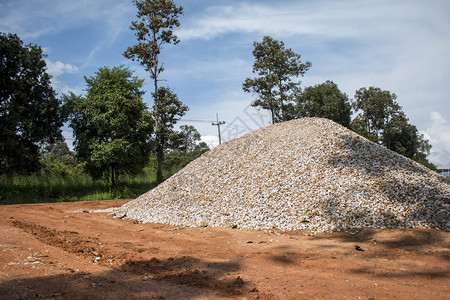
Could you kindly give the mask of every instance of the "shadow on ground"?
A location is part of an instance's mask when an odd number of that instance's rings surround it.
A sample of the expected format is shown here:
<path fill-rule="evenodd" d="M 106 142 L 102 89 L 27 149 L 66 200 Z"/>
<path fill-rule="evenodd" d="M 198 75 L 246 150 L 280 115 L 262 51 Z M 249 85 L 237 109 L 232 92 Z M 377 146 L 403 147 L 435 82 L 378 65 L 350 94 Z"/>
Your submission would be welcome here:
<path fill-rule="evenodd" d="M 177 258 L 169 258 L 165 260 L 160 260 L 155 257 L 149 260 L 128 260 L 118 267 L 110 271 L 99 274 L 91 274 L 72 271 L 72 273 L 60 275 L 51 275 L 18 280 L 12 280 L 0 283 L 0 299 L 28 299 L 32 298 L 43 299 L 158 299 L 190 299 L 202 296 L 211 297 L 235 297 L 241 295 L 258 297 L 258 292 L 256 288 L 235 274 L 241 267 L 238 261 L 218 262 L 208 262 L 197 258 L 184 256 Z"/>
<path fill-rule="evenodd" d="M 436 270 L 438 269 L 423 271 L 418 271 L 398 270 L 394 270 L 390 272 L 373 270 L 374 269 L 367 269 L 360 268 L 356 269 L 352 269 L 350 273 L 361 275 L 370 275 L 375 277 L 386 278 L 408 278 L 417 276 L 419 277 L 431 279 L 440 278 L 450 278 L 450 271 L 446 270 Z"/>

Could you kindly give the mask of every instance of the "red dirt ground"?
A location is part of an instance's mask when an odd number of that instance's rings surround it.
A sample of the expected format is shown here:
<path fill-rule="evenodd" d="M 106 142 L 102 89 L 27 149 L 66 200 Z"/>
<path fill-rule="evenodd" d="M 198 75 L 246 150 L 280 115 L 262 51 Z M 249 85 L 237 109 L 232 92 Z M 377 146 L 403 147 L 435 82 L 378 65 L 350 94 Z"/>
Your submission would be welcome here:
<path fill-rule="evenodd" d="M 345 233 L 310 235 L 300 232 L 271 232 L 225 228 L 188 228 L 158 224 L 143 224 L 127 220 L 114 219 L 106 214 L 89 212 L 93 210 L 121 205 L 127 201 L 92 202 L 0 206 L 0 299 L 267 299 L 450 299 L 450 233 L 427 229 L 364 230 Z"/>

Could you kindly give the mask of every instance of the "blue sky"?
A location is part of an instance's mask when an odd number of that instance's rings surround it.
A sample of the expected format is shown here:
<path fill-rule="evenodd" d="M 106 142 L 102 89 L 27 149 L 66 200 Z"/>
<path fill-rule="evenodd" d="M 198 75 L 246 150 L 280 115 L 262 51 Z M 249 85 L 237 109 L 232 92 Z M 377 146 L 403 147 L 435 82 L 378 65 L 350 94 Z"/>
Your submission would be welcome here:
<path fill-rule="evenodd" d="M 303 60 L 312 62 L 312 67 L 301 80 L 304 87 L 332 80 L 352 99 L 357 88 L 375 86 L 395 93 L 400 104 L 412 123 L 428 138 L 433 146 L 430 160 L 440 167 L 450 167 L 450 2 L 434 0 L 425 1 L 403 0 L 390 1 L 330 0 L 303 1 L 201 0 L 180 0 L 175 2 L 185 8 L 177 34 L 182 43 L 164 48 L 162 56 L 166 70 L 162 76 L 179 97 L 191 109 L 180 124 L 194 125 L 210 145 L 217 144 L 217 128 L 211 125 L 217 114 L 227 123 L 221 127 L 225 141 L 269 123 L 268 113 L 249 107 L 253 96 L 243 92 L 241 86 L 245 78 L 251 76 L 253 42 L 262 40 L 265 35 L 284 41 L 285 45 L 301 55 Z M 41 45 L 47 55 L 48 72 L 53 75 L 52 83 L 59 95 L 72 91 L 80 95 L 85 88 L 84 76 L 92 76 L 99 67 L 124 64 L 134 70 L 136 75 L 147 80 L 145 101 L 151 105 L 151 81 L 141 66 L 123 57 L 122 52 L 136 40 L 128 25 L 135 19 L 136 10 L 131 1 L 113 0 L 0 0 L 0 31 L 15 33 L 25 42 Z M 70 131 L 66 130 L 64 135 L 71 137 Z"/>

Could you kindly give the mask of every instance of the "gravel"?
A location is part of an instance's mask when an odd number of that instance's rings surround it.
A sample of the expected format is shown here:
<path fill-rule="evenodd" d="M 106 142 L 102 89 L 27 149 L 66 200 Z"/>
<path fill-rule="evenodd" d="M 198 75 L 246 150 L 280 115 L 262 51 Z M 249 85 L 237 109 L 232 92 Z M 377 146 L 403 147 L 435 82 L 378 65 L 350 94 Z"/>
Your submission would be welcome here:
<path fill-rule="evenodd" d="M 450 186 L 448 179 L 417 163 L 368 140 L 330 120 L 319 118 L 305 118 L 264 127 L 237 139 L 227 142 L 204 154 L 157 187 L 122 206 L 111 210 L 117 217 L 124 217 L 146 222 L 186 226 L 232 227 L 256 229 L 307 230 L 314 232 L 328 232 L 367 227 L 377 228 L 421 227 L 450 230 L 449 216 Z"/>

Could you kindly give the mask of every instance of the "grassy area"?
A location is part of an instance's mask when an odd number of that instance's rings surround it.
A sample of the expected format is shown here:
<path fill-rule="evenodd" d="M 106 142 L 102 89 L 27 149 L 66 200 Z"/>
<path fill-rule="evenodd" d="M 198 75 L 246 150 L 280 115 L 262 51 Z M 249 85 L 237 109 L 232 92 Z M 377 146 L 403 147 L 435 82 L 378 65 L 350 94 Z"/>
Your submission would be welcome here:
<path fill-rule="evenodd" d="M 55 202 L 88 201 L 122 199 L 135 198 L 156 186 L 156 177 L 153 168 L 146 168 L 143 173 L 135 175 L 125 175 L 121 177 L 119 185 L 113 189 L 105 181 L 99 180 L 93 180 L 88 174 L 83 174 L 73 177 L 67 177 L 30 175 L 26 176 L 22 175 L 4 176 L 0 177 L 0 204 L 15 204 L 36 203 Z M 173 169 L 164 173 L 166 179 L 179 170 Z"/>
<path fill-rule="evenodd" d="M 140 174 L 132 175 L 122 175 L 119 179 L 119 185 L 113 188 L 104 180 L 93 180 L 92 177 L 85 173 L 73 172 L 69 171 L 65 172 L 66 165 L 62 164 L 58 164 L 48 165 L 47 171 L 43 170 L 40 174 L 32 175 L 20 175 L 0 176 L 0 205 L 11 204 L 43 203 L 54 202 L 89 201 L 109 200 L 122 199 L 132 199 L 148 191 L 156 186 L 156 156 L 151 156 L 148 165 Z M 165 155 L 165 160 L 163 166 L 163 175 L 165 179 L 171 176 L 181 169 L 191 161 L 200 156 L 204 151 L 181 152 L 173 151 Z"/>

